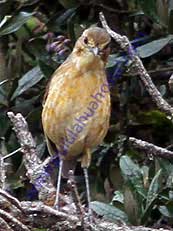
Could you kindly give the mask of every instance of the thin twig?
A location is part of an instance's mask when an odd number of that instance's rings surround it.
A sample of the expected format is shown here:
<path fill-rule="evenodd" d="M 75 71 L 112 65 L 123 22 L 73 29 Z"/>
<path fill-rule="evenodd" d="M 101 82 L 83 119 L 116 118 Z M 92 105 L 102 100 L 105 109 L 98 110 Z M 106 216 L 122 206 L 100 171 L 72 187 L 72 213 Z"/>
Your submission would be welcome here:
<path fill-rule="evenodd" d="M 126 36 L 122 36 L 110 29 L 110 28 L 108 25 L 102 12 L 100 12 L 99 17 L 100 15 L 100 20 L 102 24 L 102 25 L 110 35 L 119 45 L 124 51 L 126 51 L 129 57 L 132 61 L 132 64 L 130 68 L 129 66 L 130 71 L 132 71 L 138 73 L 139 76 L 145 87 L 152 99 L 156 104 L 158 108 L 172 118 L 173 112 L 173 107 L 170 106 L 162 97 L 160 93 L 152 81 L 151 77 L 150 77 L 142 63 L 142 62 L 134 50 L 130 42 Z"/>
<path fill-rule="evenodd" d="M 0 231 L 4 230 L 3 231 L 5 230 L 6 231 L 13 231 L 8 224 L 8 222 L 7 222 L 3 219 L 0 217 Z"/>
<path fill-rule="evenodd" d="M 27 226 L 22 223 L 17 219 L 9 213 L 6 212 L 1 209 L 0 210 L 0 215 L 3 219 L 9 223 L 9 222 L 13 224 L 14 226 L 19 228 L 19 230 L 26 231 L 30 231 L 27 227 Z"/>
<path fill-rule="evenodd" d="M 0 195 L 4 197 L 11 203 L 16 206 L 19 210 L 23 212 L 21 205 L 19 200 L 12 196 L 8 193 L 5 191 L 0 189 Z"/>
<path fill-rule="evenodd" d="M 0 86 L 8 82 L 9 80 L 10 79 L 6 79 L 0 82 Z"/>
<path fill-rule="evenodd" d="M 137 139 L 133 137 L 129 137 L 129 142 L 130 146 L 134 148 L 143 152 L 146 152 L 147 154 L 151 154 L 152 156 L 164 158 L 171 159 L 173 159 L 173 152 L 161 147 L 155 145 L 151 143 Z"/>
<path fill-rule="evenodd" d="M 82 219 L 84 217 L 85 213 L 84 209 L 83 209 L 82 205 L 78 191 L 76 183 L 74 178 L 74 174 L 73 170 L 70 170 L 69 172 L 69 176 L 68 185 L 70 188 L 71 189 L 74 200 L 75 205 L 79 215 L 81 215 Z"/>
<path fill-rule="evenodd" d="M 5 170 L 5 164 L 2 156 L 1 155 L 0 153 L 0 187 L 1 189 L 5 189 L 5 181 L 6 177 Z"/>
<path fill-rule="evenodd" d="M 22 149 L 23 148 L 18 148 L 18 149 L 14 151 L 3 157 L 3 161 L 4 160 L 8 158 L 21 151 Z"/>

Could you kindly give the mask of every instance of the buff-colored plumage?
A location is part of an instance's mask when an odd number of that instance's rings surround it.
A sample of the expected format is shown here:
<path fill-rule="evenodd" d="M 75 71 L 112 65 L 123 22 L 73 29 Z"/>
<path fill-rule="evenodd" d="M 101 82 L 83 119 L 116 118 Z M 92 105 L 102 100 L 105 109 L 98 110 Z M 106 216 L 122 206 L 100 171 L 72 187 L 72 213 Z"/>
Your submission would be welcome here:
<path fill-rule="evenodd" d="M 109 126 L 110 108 L 110 95 L 106 78 L 105 70 L 105 66 L 109 52 L 109 48 L 106 46 L 110 41 L 110 37 L 103 28 L 93 27 L 84 31 L 82 35 L 77 41 L 72 53 L 67 59 L 54 73 L 50 82 L 46 95 L 46 99 L 44 103 L 42 115 L 42 120 L 44 132 L 47 138 L 48 146 L 50 152 L 53 152 L 50 141 L 54 144 L 61 154 L 64 140 L 71 140 L 71 144 L 66 145 L 67 152 L 60 156 L 67 162 L 81 158 L 82 167 L 88 167 L 90 163 L 91 155 L 90 157 L 91 150 L 102 142 L 107 132 Z M 91 114 L 86 121 L 83 122 L 83 126 L 75 119 L 85 115 L 86 112 Z M 69 130 L 73 131 L 76 135 L 72 143 L 72 136 L 70 139 Z M 100 102 L 92 97 L 102 92 L 103 97 L 97 95 L 97 99 L 100 99 Z M 92 116 L 92 111 L 94 112 Z"/>

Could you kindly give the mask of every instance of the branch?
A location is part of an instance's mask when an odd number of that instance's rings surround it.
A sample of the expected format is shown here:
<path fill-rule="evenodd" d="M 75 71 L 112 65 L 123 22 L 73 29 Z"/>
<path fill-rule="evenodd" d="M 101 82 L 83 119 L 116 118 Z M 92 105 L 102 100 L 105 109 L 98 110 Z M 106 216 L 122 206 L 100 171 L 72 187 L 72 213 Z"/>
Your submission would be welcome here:
<path fill-rule="evenodd" d="M 80 215 L 81 219 L 84 219 L 85 212 L 83 207 L 82 206 L 82 205 L 79 194 L 75 180 L 74 173 L 73 169 L 72 171 L 71 169 L 69 172 L 69 179 L 67 183 L 71 191 L 72 197 L 76 206 L 77 213 Z"/>
<path fill-rule="evenodd" d="M 1 194 L 2 196 L 0 214 L 0 230 L 12 231 L 23 230 L 34 230 L 41 227 L 44 229 L 55 230 L 84 230 L 83 227 L 82 220 L 78 216 L 64 212 L 58 211 L 46 205 L 41 202 L 37 202 L 23 201 L 21 202 L 17 200 L 17 205 L 16 200 L 13 196 L 6 196 L 6 192 L 2 191 Z M 155 229 L 147 228 L 141 226 L 133 227 L 126 226 L 125 224 L 118 225 L 110 221 L 106 221 L 105 219 L 101 219 L 96 217 L 94 217 L 95 222 L 90 224 L 88 223 L 85 230 L 98 231 L 103 231 L 107 230 L 114 231 L 157 231 Z M 16 207 L 16 205 L 22 208 L 18 209 Z M 156 229 L 160 231 L 164 229 Z M 164 231 L 169 231 L 165 229 Z"/>
<path fill-rule="evenodd" d="M 8 222 L 7 222 L 3 219 L 0 217 L 0 226 L 2 230 L 9 231 L 13 231 L 8 224 Z"/>
<path fill-rule="evenodd" d="M 173 152 L 161 147 L 155 145 L 145 141 L 143 141 L 139 139 L 137 139 L 133 137 L 129 137 L 129 144 L 134 148 L 143 152 L 147 152 L 145 153 L 150 154 L 156 157 L 166 158 L 168 159 L 172 158 L 173 160 Z"/>
<path fill-rule="evenodd" d="M 79 221 L 77 216 L 71 214 L 67 214 L 63 212 L 55 210 L 55 209 L 43 204 L 42 202 L 32 202 L 24 201 L 20 203 L 22 204 L 21 205 L 26 214 L 30 214 L 41 213 L 48 215 L 56 216 L 60 220 L 67 220 L 75 222 Z"/>
<path fill-rule="evenodd" d="M 35 186 L 39 193 L 39 199 L 43 201 L 47 204 L 53 205 L 52 204 L 54 203 L 55 195 L 55 191 L 56 191 L 51 181 L 50 175 L 46 172 L 43 163 L 38 156 L 39 156 L 36 150 L 36 145 L 34 140 L 30 132 L 29 132 L 27 123 L 23 116 L 19 113 L 15 115 L 13 112 L 8 112 L 8 116 L 13 124 L 14 128 L 13 129 L 15 132 L 21 146 L 21 152 L 23 152 L 24 156 L 23 155 L 24 163 L 24 164 L 27 170 L 27 177 L 29 178 L 31 183 Z"/>
<path fill-rule="evenodd" d="M 14 227 L 18 227 L 20 229 L 18 230 L 26 231 L 30 231 L 29 227 L 28 229 L 27 226 L 22 223 L 17 219 L 9 213 L 1 209 L 0 210 L 0 215 L 2 219 L 3 217 L 3 221 L 4 220 L 9 223 L 9 222 L 13 224 Z"/>
<path fill-rule="evenodd" d="M 22 212 L 24 212 L 22 209 L 21 205 L 19 200 L 12 196 L 7 192 L 3 190 L 0 189 L 0 195 L 2 196 L 11 203 Z"/>
<path fill-rule="evenodd" d="M 27 202 L 21 202 L 21 204 L 27 215 L 28 214 L 40 214 L 50 216 L 54 216 L 58 218 L 58 228 L 60 228 L 56 230 L 81 230 L 82 225 L 82 221 L 76 216 L 64 213 L 65 212 L 60 212 L 43 204 L 40 202 L 29 202 L 25 201 Z M 130 227 L 125 225 L 119 225 L 109 221 L 105 221 L 104 219 L 95 218 L 95 224 L 89 224 L 89 227 L 86 227 L 86 230 L 97 231 L 106 231 L 104 230 L 111 231 L 156 231 L 156 229 L 148 228 L 146 228 L 141 226 L 133 227 L 135 226 Z M 157 229 L 157 231 L 163 231 L 163 229 Z M 164 229 L 164 231 L 168 231 L 170 230 Z M 63 221 L 65 222 L 63 224 L 62 220 Z M 61 227 L 59 226 L 62 225 Z"/>
<path fill-rule="evenodd" d="M 102 24 L 102 25 L 110 35 L 115 41 L 115 42 L 119 44 L 122 49 L 128 53 L 129 57 L 132 61 L 132 64 L 130 68 L 129 66 L 130 71 L 132 71 L 138 73 L 139 76 L 145 87 L 152 99 L 156 104 L 158 108 L 172 118 L 173 113 L 173 109 L 162 97 L 160 93 L 152 81 L 151 77 L 150 76 L 147 72 L 145 68 L 142 63 L 142 62 L 138 56 L 135 52 L 130 42 L 126 36 L 122 36 L 110 29 L 110 28 L 108 25 L 102 12 L 100 12 L 99 17 L 100 15 L 100 20 Z"/>

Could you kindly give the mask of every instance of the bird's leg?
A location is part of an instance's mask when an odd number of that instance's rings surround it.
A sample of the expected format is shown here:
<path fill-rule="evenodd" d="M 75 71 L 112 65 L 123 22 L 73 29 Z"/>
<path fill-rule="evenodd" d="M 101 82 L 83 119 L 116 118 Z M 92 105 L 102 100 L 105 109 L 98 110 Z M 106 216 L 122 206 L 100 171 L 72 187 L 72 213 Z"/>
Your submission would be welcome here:
<path fill-rule="evenodd" d="M 89 181 L 88 172 L 88 168 L 86 167 L 83 168 L 85 181 L 86 187 L 87 196 L 88 208 L 88 214 L 90 218 L 91 216 L 91 209 L 90 205 L 91 199 L 90 194 Z"/>
<path fill-rule="evenodd" d="M 92 214 L 91 213 L 90 200 L 91 202 L 90 194 L 89 181 L 88 172 L 88 168 L 90 164 L 91 160 L 91 154 L 90 150 L 86 148 L 84 151 L 84 153 L 82 157 L 81 163 L 82 169 L 83 167 L 85 181 L 86 187 L 87 196 L 88 208 L 88 215 L 90 219 Z"/>
<path fill-rule="evenodd" d="M 58 176 L 57 183 L 56 198 L 55 200 L 54 207 L 58 209 L 59 211 L 59 201 L 60 189 L 61 179 L 62 171 L 63 161 L 60 157 L 59 168 Z"/>

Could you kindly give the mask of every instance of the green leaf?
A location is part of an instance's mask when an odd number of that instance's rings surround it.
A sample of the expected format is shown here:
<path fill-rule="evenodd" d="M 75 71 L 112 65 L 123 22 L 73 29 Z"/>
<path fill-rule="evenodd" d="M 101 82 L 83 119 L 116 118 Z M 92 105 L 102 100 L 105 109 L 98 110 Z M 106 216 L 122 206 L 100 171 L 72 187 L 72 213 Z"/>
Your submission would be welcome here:
<path fill-rule="evenodd" d="M 108 61 L 106 67 L 106 68 L 110 68 L 115 66 L 117 64 L 121 62 L 122 62 L 122 63 L 126 61 L 124 60 L 126 60 L 124 56 L 117 56 L 117 54 L 111 54 L 110 56 L 109 54 Z"/>
<path fill-rule="evenodd" d="M 26 73 L 19 81 L 18 86 L 11 98 L 12 100 L 23 93 L 24 92 L 39 82 L 44 76 L 42 72 L 41 71 L 39 66 L 37 66 L 35 67 Z"/>
<path fill-rule="evenodd" d="M 148 185 L 149 177 L 149 167 L 145 165 L 143 167 L 142 165 L 141 171 L 142 169 L 143 181 L 146 188 L 146 185 Z"/>
<path fill-rule="evenodd" d="M 50 20 L 49 21 L 47 24 L 47 27 L 50 29 L 48 30 L 54 31 L 58 31 L 62 29 L 60 28 L 64 25 L 66 25 L 68 19 L 74 14 L 77 9 L 76 6 L 75 8 L 71 8 L 67 10 L 57 18 L 54 17 Z"/>
<path fill-rule="evenodd" d="M 138 3 L 141 7 L 145 14 L 152 18 L 153 19 L 157 22 L 159 21 L 159 18 L 157 14 L 156 3 L 156 1 L 154 0 L 137 0 Z"/>
<path fill-rule="evenodd" d="M 147 218 L 151 217 L 150 216 L 151 211 L 155 203 L 155 202 L 159 195 L 159 191 L 160 187 L 159 182 L 159 178 L 162 172 L 161 168 L 156 174 L 152 180 L 150 185 L 149 188 L 147 195 L 147 197 L 145 209 L 143 215 L 142 213 L 141 222 L 142 224 L 147 222 Z"/>
<path fill-rule="evenodd" d="M 97 201 L 93 201 L 92 203 L 91 201 L 91 209 L 96 213 L 101 216 L 102 216 L 107 219 L 114 221 L 118 221 L 121 220 L 127 223 L 128 222 L 128 218 L 125 212 L 111 205 L 106 204 L 102 202 Z"/>
<path fill-rule="evenodd" d="M 63 7 L 67 9 L 69 8 L 76 7 L 74 6 L 79 5 L 79 2 L 75 0 L 59 0 L 59 2 Z"/>
<path fill-rule="evenodd" d="M 41 158 L 42 158 L 44 154 L 46 146 L 45 142 L 41 143 L 42 144 L 37 145 L 36 149 L 40 159 Z"/>
<path fill-rule="evenodd" d="M 140 222 L 139 221 L 140 216 L 142 209 L 142 203 L 139 204 L 135 196 L 133 191 L 126 185 L 124 187 L 124 210 L 128 216 L 128 218 L 131 224 L 135 225 L 139 225 Z"/>
<path fill-rule="evenodd" d="M 173 169 L 173 165 L 169 160 L 163 159 L 158 158 L 158 160 L 159 164 L 162 169 L 163 173 L 166 178 L 172 173 Z"/>
<path fill-rule="evenodd" d="M 159 178 L 161 174 L 162 170 L 160 169 L 156 174 L 152 180 L 151 185 L 150 183 L 149 189 L 147 195 L 146 208 L 149 207 L 152 202 L 157 198 L 159 189 L 160 188 L 159 185 Z"/>
<path fill-rule="evenodd" d="M 35 56 L 40 58 L 41 57 L 45 58 L 45 55 L 47 58 L 48 54 L 46 50 L 45 51 L 46 44 L 46 40 L 42 39 L 44 38 L 39 37 L 38 38 L 34 38 L 33 40 L 28 43 L 28 47 L 32 54 L 36 55 Z"/>
<path fill-rule="evenodd" d="M 1 36 L 13 33 L 20 29 L 34 14 L 35 13 L 20 12 L 19 14 L 15 16 L 10 19 L 5 23 L 4 23 L 0 29 L 0 36 Z"/>
<path fill-rule="evenodd" d="M 8 107 L 7 92 L 3 89 L 2 84 L 3 86 L 3 82 L 6 83 L 4 82 L 5 80 L 1 82 L 0 83 L 0 106 L 3 105 Z M 7 80 L 6 82 L 8 82 Z"/>
<path fill-rule="evenodd" d="M 55 71 L 52 67 L 51 65 L 47 65 L 47 63 L 43 62 L 45 61 L 39 60 L 39 65 L 41 70 L 45 77 L 49 78 L 54 72 Z"/>
<path fill-rule="evenodd" d="M 173 205 L 171 204 L 166 206 L 162 205 L 164 206 L 159 206 L 159 210 L 162 215 L 169 218 L 173 218 Z"/>
<path fill-rule="evenodd" d="M 76 41 L 75 30 L 75 25 L 76 15 L 77 11 L 74 11 L 72 15 L 68 18 L 67 23 L 67 30 L 71 40 L 73 43 L 74 45 Z"/>
<path fill-rule="evenodd" d="M 68 18 L 72 16 L 76 10 L 76 8 L 71 8 L 67 10 L 61 15 L 56 19 L 56 23 L 60 24 L 61 25 L 65 24 Z"/>
<path fill-rule="evenodd" d="M 120 167 L 123 174 L 123 176 L 125 180 L 130 187 L 132 191 L 132 192 L 137 193 L 140 198 L 141 199 L 146 197 L 146 193 L 143 184 L 143 177 L 142 172 L 138 165 L 133 162 L 128 156 L 125 155 L 120 158 Z M 143 201 L 139 201 L 139 203 L 141 202 Z"/>
<path fill-rule="evenodd" d="M 165 177 L 166 181 L 166 187 L 171 188 L 172 188 L 173 184 L 173 179 L 172 181 L 173 177 L 173 165 L 169 160 L 163 159 L 158 159 L 159 164 L 162 169 L 164 177 Z"/>
<path fill-rule="evenodd" d="M 170 132 L 173 128 L 173 126 L 171 120 L 166 117 L 165 113 L 155 110 L 151 110 L 153 111 L 145 112 L 140 112 L 138 115 L 138 122 L 142 123 L 143 124 L 147 124 L 152 125 L 156 128 L 158 129 L 160 127 L 162 130 L 162 136 L 163 134 L 163 130 L 166 128 L 170 128 Z"/>
<path fill-rule="evenodd" d="M 124 197 L 123 193 L 119 191 L 115 191 L 114 194 L 113 199 L 112 197 L 112 202 L 119 202 L 123 204 L 124 202 Z"/>
<path fill-rule="evenodd" d="M 171 36 L 170 34 L 168 37 L 156 40 L 155 40 L 144 45 L 140 46 L 136 48 L 138 53 L 141 58 L 144 58 L 149 57 L 157 53 L 167 45 L 173 38 L 172 34 Z"/>
<path fill-rule="evenodd" d="M 23 0 L 22 2 L 23 6 L 21 7 L 26 6 L 30 6 L 37 3 L 38 2 L 40 1 L 38 0 Z M 21 0 L 18 0 L 19 3 L 21 3 Z"/>
<path fill-rule="evenodd" d="M 24 182 L 22 182 L 22 179 L 15 178 L 17 177 L 13 175 L 14 176 L 11 176 L 10 180 L 9 178 L 10 187 L 15 190 L 16 189 L 18 189 L 24 187 Z"/>
<path fill-rule="evenodd" d="M 38 96 L 30 97 L 30 99 L 25 99 L 21 98 L 18 100 L 16 100 L 15 105 L 10 108 L 14 111 L 19 111 L 24 115 L 29 114 L 27 113 L 31 113 L 31 111 L 36 107 L 34 106 L 35 104 L 38 100 L 40 96 L 41 95 L 36 95 Z"/>
<path fill-rule="evenodd" d="M 169 15 L 168 29 L 168 32 L 171 34 L 173 34 L 173 26 L 172 28 L 173 22 L 173 9 L 171 9 Z"/>
<path fill-rule="evenodd" d="M 0 137 L 6 136 L 5 135 L 6 133 L 9 128 L 10 125 L 9 120 L 6 114 L 4 114 L 6 113 L 1 111 L 0 116 Z"/>

